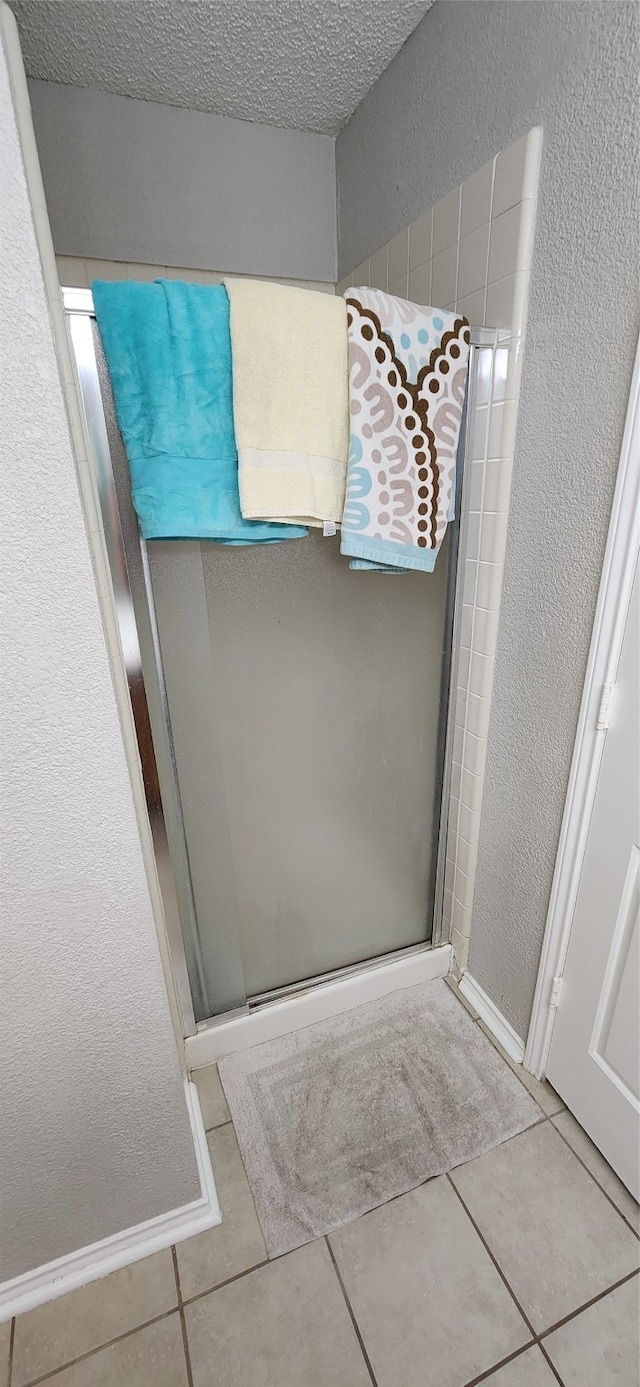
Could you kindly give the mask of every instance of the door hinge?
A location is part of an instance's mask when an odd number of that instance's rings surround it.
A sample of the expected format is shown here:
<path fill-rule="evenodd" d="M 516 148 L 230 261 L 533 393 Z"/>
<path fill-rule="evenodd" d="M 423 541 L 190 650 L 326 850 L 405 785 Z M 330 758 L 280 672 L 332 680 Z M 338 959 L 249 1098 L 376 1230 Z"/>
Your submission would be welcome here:
<path fill-rule="evenodd" d="M 614 695 L 616 687 L 616 681 L 608 681 L 603 686 L 597 719 L 596 724 L 596 730 L 606 730 L 610 727 Z"/>
<path fill-rule="evenodd" d="M 563 982 L 563 976 L 557 976 L 552 979 L 549 995 L 549 1009 L 557 1009 L 561 993 Z"/>

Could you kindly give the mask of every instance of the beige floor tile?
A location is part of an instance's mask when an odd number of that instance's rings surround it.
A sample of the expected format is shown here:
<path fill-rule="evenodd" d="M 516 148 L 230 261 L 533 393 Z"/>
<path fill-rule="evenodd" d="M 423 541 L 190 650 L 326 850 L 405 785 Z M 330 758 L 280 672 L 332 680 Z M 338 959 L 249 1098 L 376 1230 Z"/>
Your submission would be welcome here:
<path fill-rule="evenodd" d="M 11 1321 L 7 1321 L 0 1324 L 0 1387 L 7 1387 L 8 1377 L 9 1357 L 11 1333 Z"/>
<path fill-rule="evenodd" d="M 375 1210 L 331 1236 L 330 1241 L 379 1387 L 460 1387 L 527 1342 L 532 1337 L 446 1177 L 441 1177 Z"/>
<path fill-rule="evenodd" d="M 17 1317 L 14 1346 L 12 1387 L 22 1387 L 34 1378 L 49 1372 L 177 1305 L 177 1295 L 171 1250 L 167 1249 L 93 1282 Z"/>
<path fill-rule="evenodd" d="M 91 1387 L 189 1387 L 181 1326 L 178 1314 L 172 1315 L 131 1335 L 64 1369 L 47 1380 L 47 1387 Z"/>
<path fill-rule="evenodd" d="M 209 1133 L 208 1139 L 215 1180 L 222 1212 L 223 1223 L 176 1245 L 182 1294 L 185 1299 L 207 1290 L 235 1275 L 265 1260 L 267 1255 L 250 1188 L 246 1176 L 232 1125 L 230 1123 Z"/>
<path fill-rule="evenodd" d="M 445 977 L 445 982 L 450 988 L 460 1003 L 475 1021 L 479 1020 L 478 1014 L 472 1005 L 463 995 L 459 988 L 458 984 L 451 974 Z"/>
<path fill-rule="evenodd" d="M 229 1121 L 230 1115 L 224 1095 L 216 1064 L 193 1071 L 191 1076 L 198 1089 L 205 1128 L 207 1131 Z"/>
<path fill-rule="evenodd" d="M 553 1123 L 560 1132 L 629 1222 L 640 1232 L 640 1212 L 638 1204 L 586 1133 L 570 1112 L 564 1111 L 553 1118 Z"/>
<path fill-rule="evenodd" d="M 540 1349 L 535 1345 L 486 1379 L 486 1387 L 557 1387 L 557 1380 L 547 1363 Z"/>
<path fill-rule="evenodd" d="M 541 1124 L 453 1171 L 450 1175 L 535 1329 L 540 1333 L 633 1270 L 639 1263 L 639 1242 L 550 1123 Z"/>
<path fill-rule="evenodd" d="M 324 1240 L 305 1246 L 187 1306 L 185 1313 L 194 1387 L 370 1387 L 369 1375 Z"/>
<path fill-rule="evenodd" d="M 521 1066 L 516 1066 L 515 1070 L 521 1080 L 547 1116 L 551 1116 L 563 1110 L 565 1105 L 562 1099 L 547 1081 L 539 1081 Z"/>
<path fill-rule="evenodd" d="M 547 1081 L 539 1081 L 519 1064 L 515 1063 L 506 1053 L 482 1020 L 478 1020 L 478 1024 L 507 1063 L 548 1117 L 563 1110 L 565 1105 L 561 1098 Z"/>
<path fill-rule="evenodd" d="M 545 1348 L 566 1387 L 636 1387 L 640 1379 L 639 1352 L 640 1283 L 637 1275 L 544 1339 Z"/>

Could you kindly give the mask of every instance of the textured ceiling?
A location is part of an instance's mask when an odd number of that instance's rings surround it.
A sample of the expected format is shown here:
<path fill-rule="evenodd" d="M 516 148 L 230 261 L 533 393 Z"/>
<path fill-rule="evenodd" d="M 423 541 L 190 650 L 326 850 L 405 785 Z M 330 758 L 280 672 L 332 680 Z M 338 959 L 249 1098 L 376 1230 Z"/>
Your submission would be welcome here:
<path fill-rule="evenodd" d="M 19 27 L 28 76 L 267 123 L 336 134 L 411 33 L 434 0 L 11 0 Z"/>

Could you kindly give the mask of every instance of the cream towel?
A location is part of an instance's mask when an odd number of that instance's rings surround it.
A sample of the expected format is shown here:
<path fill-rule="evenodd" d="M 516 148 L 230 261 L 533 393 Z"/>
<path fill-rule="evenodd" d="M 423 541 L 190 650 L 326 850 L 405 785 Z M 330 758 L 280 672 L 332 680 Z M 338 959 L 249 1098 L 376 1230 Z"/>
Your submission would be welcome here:
<path fill-rule="evenodd" d="M 233 375 L 233 406 L 238 455 L 240 504 L 244 519 L 274 519 L 312 525 L 342 521 L 349 437 L 348 416 L 348 362 L 346 305 L 343 298 L 264 281 L 237 278 L 223 280 L 229 297 Z"/>

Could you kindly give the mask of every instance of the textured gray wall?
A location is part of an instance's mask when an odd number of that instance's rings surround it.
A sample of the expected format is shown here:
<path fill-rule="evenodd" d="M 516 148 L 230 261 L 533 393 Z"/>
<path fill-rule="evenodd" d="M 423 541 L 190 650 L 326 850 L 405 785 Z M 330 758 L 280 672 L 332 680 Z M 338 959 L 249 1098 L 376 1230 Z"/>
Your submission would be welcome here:
<path fill-rule="evenodd" d="M 199 1197 L 200 1187 L 87 538 L 4 53 L 0 41 L 0 357 L 2 361 L 0 508 L 2 539 L 0 698 L 2 708 L 1 835 L 0 1130 L 0 1282 Z"/>
<path fill-rule="evenodd" d="M 18 21 L 26 68 L 32 76 L 55 82 L 102 89 L 148 100 L 236 117 L 243 120 L 335 135 L 434 0 L 359 0 L 344 4 L 329 0 L 217 0 L 191 0 L 170 4 L 138 0 L 83 5 L 79 15 L 77 1 L 10 0 Z"/>
<path fill-rule="evenodd" d="M 334 140 L 329 136 L 263 125 L 50 82 L 31 81 L 29 91 L 56 254 L 303 279 L 330 280 L 336 279 L 336 241 Z"/>
<path fill-rule="evenodd" d="M 637 122 L 635 113 L 639 11 L 629 3 L 568 3 L 441 0 L 426 17 L 337 139 L 340 274 L 344 274 L 450 188 L 536 123 L 544 127 L 540 196 L 504 590 L 495 678 L 469 970 L 521 1035 L 526 1035 L 551 884 L 638 332 Z"/>

